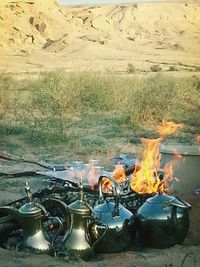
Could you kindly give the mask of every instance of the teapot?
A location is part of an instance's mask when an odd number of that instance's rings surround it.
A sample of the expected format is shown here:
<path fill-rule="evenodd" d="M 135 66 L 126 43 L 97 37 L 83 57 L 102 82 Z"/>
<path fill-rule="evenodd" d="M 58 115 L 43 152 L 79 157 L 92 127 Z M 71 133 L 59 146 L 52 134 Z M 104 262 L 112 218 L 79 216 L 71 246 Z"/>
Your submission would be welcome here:
<path fill-rule="evenodd" d="M 35 253 L 46 253 L 51 255 L 55 255 L 54 243 L 56 238 L 62 227 L 62 223 L 59 218 L 55 217 L 48 217 L 48 219 L 57 220 L 60 226 L 56 235 L 52 241 L 44 230 L 43 223 L 42 225 L 42 220 L 44 216 L 42 212 L 45 212 L 47 215 L 47 212 L 43 206 L 38 203 L 33 203 L 32 198 L 32 194 L 29 186 L 26 181 L 25 187 L 26 197 L 25 196 L 26 202 L 19 210 L 11 206 L 4 206 L 0 207 L 0 213 L 8 214 L 18 221 L 19 225 L 23 228 L 23 234 L 22 241 L 16 246 L 20 249 L 23 249 L 31 251 Z"/>
<path fill-rule="evenodd" d="M 188 232 L 189 226 L 189 213 L 188 211 L 191 207 L 191 205 L 185 201 L 173 196 L 167 195 L 163 193 L 159 193 L 152 197 L 148 198 L 144 204 L 138 209 L 136 216 L 136 226 L 139 232 L 143 245 L 151 247 L 159 248 L 163 248 L 172 246 L 176 244 L 181 244 L 184 240 Z"/>
<path fill-rule="evenodd" d="M 104 235 L 107 229 L 106 224 L 100 223 L 102 228 L 104 229 L 97 239 L 93 243 L 91 236 L 89 232 L 89 224 L 93 222 L 98 225 L 99 223 L 92 215 L 93 211 L 91 207 L 84 200 L 83 189 L 83 185 L 81 181 L 79 187 L 80 188 L 79 199 L 72 203 L 68 205 L 61 200 L 52 198 L 48 199 L 47 200 L 49 204 L 54 206 L 60 209 L 60 210 L 64 215 L 67 227 L 66 231 L 63 238 L 61 242 L 60 251 L 58 255 L 61 256 L 77 256 L 87 261 L 93 257 L 95 253 L 95 246 L 101 239 Z"/>
<path fill-rule="evenodd" d="M 120 204 L 120 189 L 118 184 L 109 172 L 103 172 L 98 181 L 99 201 L 100 204 L 95 206 L 93 209 L 94 211 L 94 216 L 102 223 L 106 224 L 108 228 L 106 232 L 97 245 L 96 248 L 97 251 L 106 253 L 119 252 L 125 250 L 133 241 L 135 237 L 135 233 L 134 216 L 130 211 Z M 104 178 L 109 179 L 114 186 L 115 203 L 104 198 L 102 191 L 102 182 Z M 90 226 L 90 231 L 92 236 L 94 240 L 98 238 L 101 233 L 102 235 L 102 226 L 97 224 L 94 221 Z"/>

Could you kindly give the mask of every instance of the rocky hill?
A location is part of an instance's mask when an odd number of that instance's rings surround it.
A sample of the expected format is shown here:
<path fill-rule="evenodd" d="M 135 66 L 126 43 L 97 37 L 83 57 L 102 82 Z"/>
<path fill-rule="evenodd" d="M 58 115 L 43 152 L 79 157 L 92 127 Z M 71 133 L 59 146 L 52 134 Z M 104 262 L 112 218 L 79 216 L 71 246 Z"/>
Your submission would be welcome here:
<path fill-rule="evenodd" d="M 163 2 L 118 4 L 100 5 L 87 5 L 60 7 L 55 0 L 44 1 L 40 0 L 24 1 L 12 1 L 2 0 L 0 4 L 0 53 L 4 54 L 17 53 L 24 53 L 28 54 L 37 53 L 60 53 L 68 57 L 73 62 L 77 59 L 87 62 L 94 58 L 100 65 L 102 60 L 114 60 L 120 64 L 120 61 L 135 61 L 137 66 L 141 68 L 144 63 L 149 61 L 162 62 L 166 58 L 171 58 L 168 63 L 178 62 L 186 65 L 197 66 L 200 61 L 200 15 L 200 2 Z M 152 56 L 156 56 L 156 60 L 152 58 Z"/>

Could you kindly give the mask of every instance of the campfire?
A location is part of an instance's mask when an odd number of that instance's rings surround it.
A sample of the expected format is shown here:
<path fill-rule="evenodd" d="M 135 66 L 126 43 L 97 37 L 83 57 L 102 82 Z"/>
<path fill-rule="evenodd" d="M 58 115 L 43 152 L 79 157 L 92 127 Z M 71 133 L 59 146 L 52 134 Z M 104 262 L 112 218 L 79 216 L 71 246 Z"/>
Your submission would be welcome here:
<path fill-rule="evenodd" d="M 173 177 L 173 167 L 177 164 L 178 160 L 181 156 L 178 152 L 174 151 L 174 159 L 166 164 L 163 169 L 160 168 L 160 164 L 161 156 L 159 151 L 159 147 L 160 143 L 164 140 L 166 136 L 175 133 L 179 129 L 181 129 L 185 126 L 182 124 L 177 124 L 173 122 L 167 122 L 163 121 L 161 125 L 158 126 L 157 133 L 160 136 L 156 139 L 149 139 L 141 138 L 141 142 L 143 147 L 143 152 L 142 159 L 140 164 L 135 164 L 133 171 L 129 179 L 130 187 L 133 191 L 143 195 L 144 194 L 152 194 L 157 192 L 161 192 L 170 193 L 170 186 L 169 184 L 174 178 L 177 182 L 179 178 Z M 119 184 L 123 184 L 127 179 L 126 172 L 123 166 L 119 162 L 115 167 L 113 174 L 112 174 L 114 178 Z M 104 193 L 112 190 L 112 186 L 111 182 L 105 179 L 103 186 Z M 160 176 L 161 172 L 163 174 L 164 174 L 161 180 Z"/>

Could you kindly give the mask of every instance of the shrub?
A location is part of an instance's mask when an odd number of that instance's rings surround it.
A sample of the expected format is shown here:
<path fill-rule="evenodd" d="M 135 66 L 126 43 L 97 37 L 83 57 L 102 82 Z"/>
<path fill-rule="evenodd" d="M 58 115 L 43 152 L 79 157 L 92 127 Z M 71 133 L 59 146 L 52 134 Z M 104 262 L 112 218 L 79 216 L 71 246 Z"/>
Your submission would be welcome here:
<path fill-rule="evenodd" d="M 134 66 L 130 63 L 128 63 L 126 72 L 129 74 L 131 74 L 135 73 L 136 70 Z"/>
<path fill-rule="evenodd" d="M 133 125 L 138 124 L 142 124 L 150 122 L 158 122 L 163 119 L 169 120 L 186 121 L 190 122 L 195 115 L 196 118 L 195 114 L 200 106 L 199 93 L 193 85 L 191 81 L 184 80 L 184 79 L 180 81 L 176 79 L 166 78 L 160 75 L 153 78 L 146 79 L 144 82 L 142 82 L 132 96 L 132 104 L 129 108 L 130 116 L 130 123 Z"/>
<path fill-rule="evenodd" d="M 154 72 L 159 72 L 163 69 L 158 65 L 154 65 L 150 67 L 151 71 Z"/>
<path fill-rule="evenodd" d="M 174 66 L 169 66 L 169 71 L 177 71 L 176 67 Z"/>

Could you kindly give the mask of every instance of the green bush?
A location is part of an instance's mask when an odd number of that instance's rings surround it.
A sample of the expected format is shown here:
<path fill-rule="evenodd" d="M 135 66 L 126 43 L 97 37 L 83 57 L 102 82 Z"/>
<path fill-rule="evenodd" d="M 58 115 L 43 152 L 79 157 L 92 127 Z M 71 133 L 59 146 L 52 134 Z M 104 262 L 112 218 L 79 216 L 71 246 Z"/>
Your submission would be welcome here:
<path fill-rule="evenodd" d="M 159 72 L 163 69 L 158 65 L 154 65 L 150 67 L 151 71 L 154 72 Z"/>
<path fill-rule="evenodd" d="M 134 66 L 130 63 L 128 63 L 127 68 L 127 70 L 126 70 L 128 74 L 132 74 L 135 73 L 136 70 Z"/>
<path fill-rule="evenodd" d="M 177 71 L 177 68 L 174 66 L 169 66 L 169 71 Z"/>
<path fill-rule="evenodd" d="M 38 79 L 24 83 L 17 83 L 7 76 L 0 76 L 0 83 L 1 135 L 6 138 L 10 135 L 19 135 L 30 144 L 39 145 L 57 144 L 68 143 L 70 150 L 74 142 L 78 152 L 82 148 L 85 152 L 88 151 L 103 149 L 105 139 L 119 138 L 126 136 L 126 132 L 131 129 L 138 127 L 140 128 L 147 127 L 153 123 L 159 123 L 162 119 L 171 120 L 185 123 L 199 129 L 200 125 L 199 113 L 200 107 L 200 99 L 199 80 L 190 78 L 181 80 L 158 74 L 149 78 L 137 75 L 118 75 L 111 73 L 98 73 L 86 72 L 66 73 L 58 72 L 44 73 Z M 83 147 L 89 144 L 90 149 Z M 77 135 L 75 139 L 75 132 Z"/>
<path fill-rule="evenodd" d="M 164 77 L 161 75 L 155 76 L 157 77 L 147 79 L 141 83 L 139 87 L 134 92 L 132 96 L 132 103 L 135 103 L 129 107 L 130 117 L 130 121 L 132 125 L 137 124 L 141 124 L 151 122 L 158 122 L 164 119 L 169 120 L 186 121 L 191 121 L 193 117 L 198 110 L 200 106 L 200 97 L 199 93 L 189 80 L 180 80 L 173 78 Z"/>

